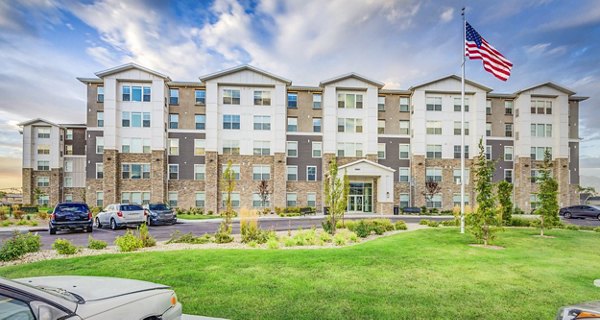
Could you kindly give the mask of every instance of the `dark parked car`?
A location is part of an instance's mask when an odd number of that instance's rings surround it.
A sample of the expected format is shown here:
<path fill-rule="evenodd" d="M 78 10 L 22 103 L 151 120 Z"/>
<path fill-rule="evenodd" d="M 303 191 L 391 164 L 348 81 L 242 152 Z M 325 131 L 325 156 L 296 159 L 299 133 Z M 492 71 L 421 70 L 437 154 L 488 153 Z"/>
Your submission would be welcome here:
<path fill-rule="evenodd" d="M 420 214 L 421 213 L 421 209 L 418 207 L 406 207 L 401 209 L 403 213 Z"/>
<path fill-rule="evenodd" d="M 84 231 L 91 232 L 93 231 L 93 221 L 91 212 L 86 203 L 58 203 L 54 209 L 51 215 L 49 223 L 49 234 L 55 234 L 60 230 L 76 230 L 80 229 Z"/>
<path fill-rule="evenodd" d="M 144 206 L 145 213 L 147 218 L 146 223 L 151 226 L 155 225 L 166 224 L 174 224 L 177 222 L 177 218 L 176 214 L 173 209 L 166 204 L 162 203 L 151 203 Z"/>
<path fill-rule="evenodd" d="M 565 219 L 578 218 L 592 218 L 600 220 L 600 208 L 595 206 L 585 205 L 577 205 L 561 208 L 559 212 L 560 215 L 564 216 Z"/>

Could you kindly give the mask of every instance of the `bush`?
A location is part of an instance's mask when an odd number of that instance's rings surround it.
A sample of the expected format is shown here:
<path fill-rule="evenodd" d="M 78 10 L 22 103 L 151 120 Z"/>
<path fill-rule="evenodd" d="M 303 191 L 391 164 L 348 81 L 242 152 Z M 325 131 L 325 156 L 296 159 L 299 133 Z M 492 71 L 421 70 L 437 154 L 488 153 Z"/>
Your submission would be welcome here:
<path fill-rule="evenodd" d="M 256 220 L 250 221 L 243 221 L 240 223 L 241 229 L 241 239 L 242 243 L 255 242 L 259 244 L 263 244 L 266 243 L 269 237 L 269 232 L 260 229 Z"/>
<path fill-rule="evenodd" d="M 451 210 L 444 210 L 439 213 L 442 215 L 453 215 L 453 211 Z"/>
<path fill-rule="evenodd" d="M 512 216 L 508 224 L 509 226 L 518 227 L 528 227 L 532 226 L 532 221 L 534 221 L 533 219 L 529 219 L 518 217 L 516 217 Z"/>
<path fill-rule="evenodd" d="M 580 230 L 580 227 L 576 225 L 572 224 L 566 224 L 565 227 L 565 229 L 570 230 L 578 230 L 576 231 Z"/>
<path fill-rule="evenodd" d="M 323 230 L 327 232 L 327 233 L 331 233 L 333 229 L 333 226 L 330 215 L 326 220 L 325 222 L 322 222 L 322 226 Z"/>
<path fill-rule="evenodd" d="M 75 246 L 72 242 L 66 239 L 59 238 L 55 240 L 56 241 L 52 244 L 52 248 L 56 250 L 59 254 L 66 255 L 71 255 L 76 254 L 79 250 L 79 248 Z"/>
<path fill-rule="evenodd" d="M 440 222 L 432 220 L 430 220 L 427 224 L 427 226 L 432 227 L 438 227 L 440 224 Z"/>
<path fill-rule="evenodd" d="M 407 226 L 405 222 L 406 221 L 399 220 L 397 221 L 396 222 L 394 226 L 396 231 L 397 230 L 407 230 Z"/>
<path fill-rule="evenodd" d="M 18 226 L 23 226 L 28 224 L 29 223 L 25 220 L 19 220 L 17 223 Z"/>
<path fill-rule="evenodd" d="M 279 241 L 274 237 L 270 237 L 267 241 L 267 248 L 270 249 L 279 249 Z"/>
<path fill-rule="evenodd" d="M 359 237 L 364 238 L 368 237 L 371 233 L 371 227 L 369 223 L 365 220 L 360 220 L 356 225 L 355 232 Z"/>
<path fill-rule="evenodd" d="M 148 227 L 146 224 L 142 224 L 139 228 L 139 237 L 142 242 L 143 247 L 151 247 L 156 245 L 156 240 L 151 236 L 149 232 Z"/>
<path fill-rule="evenodd" d="M 522 215 L 526 213 L 518 207 L 514 207 L 513 212 L 513 214 L 517 215 L 521 214 L 519 215 Z"/>
<path fill-rule="evenodd" d="M 296 245 L 296 243 L 294 239 L 290 237 L 286 236 L 282 237 L 281 241 L 285 247 L 292 247 Z"/>
<path fill-rule="evenodd" d="M 439 212 L 438 208 L 432 208 L 430 211 L 431 214 L 436 215 L 439 213 Z"/>
<path fill-rule="evenodd" d="M 101 250 L 107 247 L 107 242 L 101 240 L 95 239 L 90 235 L 88 238 L 88 246 L 86 246 L 90 249 L 97 250 Z"/>
<path fill-rule="evenodd" d="M 37 218 L 41 220 L 47 220 L 48 218 L 48 213 L 46 212 L 38 212 L 37 214 Z"/>
<path fill-rule="evenodd" d="M 144 245 L 141 239 L 135 236 L 131 230 L 127 230 L 127 232 L 123 236 L 119 236 L 114 240 L 115 245 L 119 248 L 121 252 L 129 252 L 134 251 L 138 249 L 143 248 Z"/>
<path fill-rule="evenodd" d="M 17 232 L 14 232 L 12 237 L 6 240 L 3 245 L 0 249 L 0 261 L 10 261 L 15 260 L 19 258 L 27 253 L 40 251 L 41 243 L 40 236 L 36 234 L 27 233 L 21 234 Z"/>
<path fill-rule="evenodd" d="M 275 214 L 280 215 L 283 213 L 284 213 L 284 209 L 280 207 L 276 207 L 274 208 Z"/>
<path fill-rule="evenodd" d="M 598 232 L 600 233 L 600 227 L 595 227 L 593 230 L 593 231 Z"/>
<path fill-rule="evenodd" d="M 0 221 L 3 221 L 8 219 L 8 215 L 6 211 L 5 210 L 1 210 L 0 213 Z"/>
<path fill-rule="evenodd" d="M 426 219 L 422 219 L 421 221 L 420 219 L 419 225 L 428 225 L 430 220 Z"/>
<path fill-rule="evenodd" d="M 216 232 L 214 236 L 214 242 L 220 244 L 229 243 L 233 241 L 234 239 L 229 233 L 223 232 Z"/>
<path fill-rule="evenodd" d="M 38 226 L 38 222 L 36 221 L 30 221 L 30 225 L 36 227 L 34 226 Z"/>
<path fill-rule="evenodd" d="M 26 212 L 21 210 L 18 210 L 13 212 L 13 217 L 16 219 L 20 220 L 24 218 L 26 214 Z"/>
<path fill-rule="evenodd" d="M 319 235 L 319 239 L 324 243 L 328 243 L 332 241 L 333 239 L 331 235 L 327 232 L 321 232 Z"/>
<path fill-rule="evenodd" d="M 445 220 L 441 222 L 441 225 L 444 226 L 451 227 L 455 226 L 459 226 L 460 222 L 460 220 L 454 219 L 452 220 Z"/>
<path fill-rule="evenodd" d="M 7 227 L 13 224 L 11 221 L 3 221 L 2 224 L 3 227 Z"/>
<path fill-rule="evenodd" d="M 211 240 L 211 236 L 208 234 L 199 237 L 195 236 L 190 232 L 185 234 L 181 234 L 181 232 L 177 230 L 172 234 L 170 239 L 166 242 L 167 244 L 174 243 L 202 244 L 209 243 Z"/>
<path fill-rule="evenodd" d="M 421 209 L 421 214 L 422 214 L 426 215 L 428 212 L 428 211 L 426 206 L 422 206 Z"/>
<path fill-rule="evenodd" d="M 372 219 L 370 221 L 373 227 L 373 230 L 379 235 L 380 235 L 386 232 L 395 230 L 394 226 L 390 219 Z"/>
<path fill-rule="evenodd" d="M 342 233 L 337 233 L 334 237 L 334 242 L 337 246 L 341 246 L 346 245 L 348 240 L 346 238 Z"/>
<path fill-rule="evenodd" d="M 256 248 L 258 245 L 258 243 L 254 241 L 251 241 L 247 243 L 248 246 L 252 248 Z"/>

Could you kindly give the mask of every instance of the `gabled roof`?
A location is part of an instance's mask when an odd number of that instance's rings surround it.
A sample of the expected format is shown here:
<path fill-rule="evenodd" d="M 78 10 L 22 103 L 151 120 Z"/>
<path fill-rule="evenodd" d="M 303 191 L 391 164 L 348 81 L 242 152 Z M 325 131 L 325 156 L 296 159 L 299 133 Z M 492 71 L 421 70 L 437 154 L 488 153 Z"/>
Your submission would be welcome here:
<path fill-rule="evenodd" d="M 89 78 L 77 77 L 76 79 L 81 82 L 85 84 L 89 84 L 91 83 L 98 84 L 102 84 L 103 82 L 103 80 L 99 78 Z"/>
<path fill-rule="evenodd" d="M 164 79 L 168 81 L 172 80 L 167 76 L 158 72 L 134 63 L 128 63 L 123 65 L 104 70 L 94 74 L 100 78 L 113 74 L 133 69 L 135 69 L 143 71 Z"/>
<path fill-rule="evenodd" d="M 27 126 L 33 124 L 37 122 L 43 122 L 49 125 L 59 127 L 63 127 L 60 125 L 47 120 L 41 118 L 37 118 L 35 119 L 34 119 L 19 123 L 18 126 L 23 127 L 23 126 Z"/>
<path fill-rule="evenodd" d="M 531 86 L 521 90 L 518 91 L 514 94 L 519 94 L 525 91 L 527 91 L 535 89 L 540 87 L 547 86 L 553 88 L 557 90 L 565 93 L 569 95 L 573 95 L 576 93 L 575 92 L 563 86 L 556 84 L 552 82 L 545 82 L 547 83 L 542 83 L 537 85 Z"/>
<path fill-rule="evenodd" d="M 456 75 L 451 75 L 444 77 L 424 83 L 412 87 L 408 90 L 413 90 L 418 88 L 449 79 L 458 80 L 456 81 L 461 81 L 461 77 L 460 77 Z M 493 89 L 473 81 L 466 79 L 465 78 L 465 83 L 475 87 L 477 87 L 487 92 L 491 92 Z"/>
<path fill-rule="evenodd" d="M 368 78 L 359 74 L 352 72 L 350 73 L 349 73 L 337 76 L 320 82 L 321 87 L 327 84 L 340 81 L 349 78 L 354 78 L 371 84 L 378 87 L 378 88 L 382 88 L 385 84 L 381 82 L 374 80 Z"/>
<path fill-rule="evenodd" d="M 250 65 L 242 65 L 203 76 L 199 78 L 202 82 L 220 77 L 231 74 L 246 70 L 252 71 L 263 75 L 282 82 L 286 83 L 287 85 L 291 85 L 291 80 L 281 77 Z"/>
<path fill-rule="evenodd" d="M 395 170 L 386 166 L 380 164 L 369 160 L 367 159 L 360 159 L 341 166 L 338 168 L 341 169 L 353 166 L 357 164 L 365 162 L 366 163 L 391 172 L 395 172 Z"/>
<path fill-rule="evenodd" d="M 581 96 L 571 96 L 570 95 L 569 100 L 576 101 L 583 101 L 589 99 L 589 97 Z"/>

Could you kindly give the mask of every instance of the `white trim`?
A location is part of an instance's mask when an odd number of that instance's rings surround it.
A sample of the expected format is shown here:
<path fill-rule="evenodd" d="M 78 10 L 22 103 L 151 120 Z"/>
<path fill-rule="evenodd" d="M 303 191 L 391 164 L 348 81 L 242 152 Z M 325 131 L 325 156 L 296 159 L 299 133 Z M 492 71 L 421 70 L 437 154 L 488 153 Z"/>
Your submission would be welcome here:
<path fill-rule="evenodd" d="M 187 129 L 186 129 L 167 129 L 167 133 L 206 133 L 206 130 Z M 195 123 L 194 124 L 195 126 Z"/>
<path fill-rule="evenodd" d="M 367 159 L 360 159 L 353 162 L 340 166 L 339 169 L 341 169 L 356 165 L 357 164 L 362 163 L 364 162 L 374 166 L 391 172 L 395 172 L 396 170 L 386 166 L 374 162 Z"/>
<path fill-rule="evenodd" d="M 495 140 L 510 141 L 514 141 L 514 137 L 508 137 L 490 136 L 486 136 L 486 140 Z M 514 134 L 514 131 L 513 132 Z"/>
<path fill-rule="evenodd" d="M 310 131 L 312 132 L 286 132 L 286 135 L 292 135 L 311 136 L 323 136 L 323 134 L 321 131 L 320 133 L 314 132 Z M 319 141 L 317 142 L 321 142 L 323 141 Z M 322 127 L 323 129 L 323 126 Z"/>
<path fill-rule="evenodd" d="M 378 134 L 378 137 L 385 138 L 410 138 L 410 135 L 396 134 Z M 400 121 L 402 121 L 401 119 Z M 407 119 L 406 121 L 408 121 Z M 409 129 L 410 131 L 410 128 Z"/>

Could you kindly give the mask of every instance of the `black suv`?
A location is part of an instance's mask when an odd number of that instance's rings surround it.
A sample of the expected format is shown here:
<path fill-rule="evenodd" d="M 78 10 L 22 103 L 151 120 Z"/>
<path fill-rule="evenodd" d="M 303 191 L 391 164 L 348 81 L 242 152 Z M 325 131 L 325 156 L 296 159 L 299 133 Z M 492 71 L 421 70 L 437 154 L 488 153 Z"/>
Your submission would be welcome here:
<path fill-rule="evenodd" d="M 92 232 L 93 221 L 91 212 L 86 203 L 58 203 L 52 212 L 49 224 L 49 234 L 56 234 L 57 230 L 71 230 L 82 229 L 83 231 Z"/>

